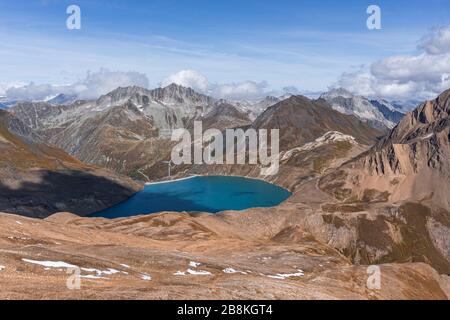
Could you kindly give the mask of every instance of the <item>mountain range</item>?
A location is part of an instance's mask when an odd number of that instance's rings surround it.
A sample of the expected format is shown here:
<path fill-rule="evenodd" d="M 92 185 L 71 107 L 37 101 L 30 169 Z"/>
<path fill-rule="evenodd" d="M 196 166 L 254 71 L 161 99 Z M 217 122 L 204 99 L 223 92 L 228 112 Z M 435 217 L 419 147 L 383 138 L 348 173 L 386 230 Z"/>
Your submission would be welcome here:
<path fill-rule="evenodd" d="M 325 101 L 302 98 L 295 96 L 283 100 L 273 97 L 268 97 L 252 106 L 239 104 L 215 99 L 198 93 L 191 89 L 173 84 L 167 87 L 152 90 L 136 87 L 119 88 L 101 97 L 95 101 L 78 101 L 65 105 L 52 105 L 47 102 L 18 102 L 10 111 L 51 143 L 59 147 L 84 162 L 104 166 L 137 179 L 147 180 L 148 176 L 145 172 L 159 161 L 162 155 L 170 150 L 174 144 L 168 143 L 172 130 L 185 127 L 189 128 L 194 120 L 202 120 L 206 128 L 215 127 L 222 130 L 231 127 L 251 125 L 253 122 L 255 128 L 266 126 L 267 119 L 273 122 L 281 119 L 288 121 L 286 129 L 298 132 L 283 131 L 282 144 L 284 148 L 294 147 L 313 140 L 328 131 L 336 131 L 355 134 L 364 144 L 370 144 L 376 136 L 382 135 L 382 128 L 375 132 L 347 115 L 329 110 Z M 275 113 L 281 113 L 286 106 L 285 113 L 276 118 L 270 114 L 274 105 L 278 106 Z M 309 108 L 318 112 L 309 118 Z M 295 106 L 306 104 L 302 109 Z M 283 126 L 281 121 L 278 127 Z M 292 134 L 300 139 L 293 138 Z"/>
<path fill-rule="evenodd" d="M 403 118 L 404 114 L 390 103 L 384 100 L 370 100 L 362 96 L 357 96 L 342 88 L 336 88 L 338 89 L 333 89 L 321 95 L 321 98 L 327 101 L 332 107 L 334 109 L 342 113 L 356 116 L 363 121 L 367 122 L 374 127 L 382 130 L 385 129 L 391 129 Z"/>
<path fill-rule="evenodd" d="M 15 228 L 0 227 L 0 240 L 9 251 L 4 259 L 9 266 L 26 272 L 27 278 L 34 281 L 20 284 L 31 295 L 42 286 L 38 280 L 47 276 L 34 266 L 24 265 L 23 261 L 61 261 L 97 270 L 119 270 L 108 279 L 115 285 L 107 290 L 112 298 L 136 294 L 135 289 L 117 289 L 130 282 L 149 297 L 162 297 L 162 287 L 173 296 L 204 297 L 218 290 L 223 298 L 239 291 L 242 296 L 268 298 L 275 293 L 278 297 L 382 299 L 396 297 L 402 299 L 433 297 L 443 299 L 450 297 L 450 213 L 450 89 L 433 100 L 424 102 L 406 115 L 394 105 L 384 101 L 355 96 L 342 89 L 331 90 L 317 100 L 295 95 L 281 99 L 269 97 L 252 110 L 252 105 L 215 99 L 175 84 L 153 90 L 136 87 L 118 88 L 94 101 L 79 101 L 54 105 L 48 102 L 21 102 L 5 111 L 0 111 L 0 168 L 1 184 L 0 211 L 41 218 L 59 211 L 67 211 L 77 214 L 60 213 L 43 220 L 28 219 L 0 214 L 5 225 L 16 224 Z M 290 190 L 293 194 L 288 200 L 274 208 L 256 208 L 241 212 L 224 212 L 215 216 L 202 213 L 165 213 L 112 220 L 79 217 L 121 201 L 143 187 L 141 181 L 158 181 L 167 179 L 167 164 L 173 144 L 170 140 L 171 131 L 177 128 L 191 129 L 194 120 L 204 121 L 204 128 L 280 129 L 280 170 L 275 176 L 260 176 L 260 165 L 182 165 L 172 167 L 173 178 L 182 178 L 193 174 L 210 175 L 236 175 L 264 179 Z M 379 291 L 369 291 L 365 286 L 367 265 L 379 265 L 390 282 Z M 14 238 L 43 244 L 28 247 L 21 253 L 15 251 L 15 240 L 7 240 L 11 231 Z M 200 273 L 213 276 L 216 281 L 201 282 L 180 275 Z M 152 293 L 138 283 L 151 277 L 158 289 Z M 5 292 L 13 293 L 16 283 L 4 281 Z M 88 285 L 91 295 L 99 294 L 98 288 Z M 132 256 L 126 272 L 123 260 Z M 52 280 L 58 279 L 57 270 L 52 271 Z M 7 276 L 14 280 L 14 268 Z M 62 240 L 67 246 L 54 245 Z M 336 288 L 329 289 L 332 280 Z"/>

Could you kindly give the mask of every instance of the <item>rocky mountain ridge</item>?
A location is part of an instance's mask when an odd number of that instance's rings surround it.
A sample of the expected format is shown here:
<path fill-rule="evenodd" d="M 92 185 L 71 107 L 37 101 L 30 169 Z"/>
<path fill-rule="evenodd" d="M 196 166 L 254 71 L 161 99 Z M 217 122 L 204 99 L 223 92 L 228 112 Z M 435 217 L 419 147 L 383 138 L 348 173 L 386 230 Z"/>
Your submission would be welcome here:
<path fill-rule="evenodd" d="M 321 95 L 320 98 L 326 100 L 336 110 L 344 114 L 354 115 L 360 119 L 369 123 L 374 127 L 378 129 L 392 129 L 400 120 L 404 114 L 398 110 L 388 102 L 383 100 L 370 100 L 362 96 L 357 96 L 342 88 L 336 88 L 338 89 L 333 89 Z"/>

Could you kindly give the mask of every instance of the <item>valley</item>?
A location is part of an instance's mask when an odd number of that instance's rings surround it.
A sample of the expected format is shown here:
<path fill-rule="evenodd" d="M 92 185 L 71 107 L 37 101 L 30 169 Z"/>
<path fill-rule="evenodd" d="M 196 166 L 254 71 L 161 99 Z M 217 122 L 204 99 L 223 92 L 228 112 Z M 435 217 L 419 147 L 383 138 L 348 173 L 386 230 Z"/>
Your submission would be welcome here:
<path fill-rule="evenodd" d="M 290 96 L 261 110 L 260 104 L 251 112 L 235 102 L 219 101 L 178 85 L 151 90 L 135 87 L 119 88 L 95 101 L 77 101 L 64 105 L 30 102 L 21 102 L 1 114 L 3 119 L 0 139 L 2 187 L 0 202 L 1 219 L 0 230 L 0 280 L 4 297 L 31 298 L 207 299 L 211 298 L 276 299 L 449 299 L 450 247 L 449 193 L 449 90 L 435 100 L 426 102 L 400 120 L 399 125 L 381 119 L 383 112 L 366 98 L 346 96 L 347 92 L 337 91 L 345 98 L 330 98 L 330 94 L 314 100 L 301 96 Z M 261 176 L 260 165 L 228 165 L 184 164 L 171 167 L 171 179 L 200 175 L 205 176 L 239 176 L 262 179 L 291 191 L 293 195 L 280 205 L 270 208 L 254 208 L 239 212 L 227 211 L 214 215 L 202 212 L 180 213 L 167 212 L 114 219 L 82 217 L 123 201 L 142 188 L 144 182 L 166 180 L 172 147 L 170 132 L 178 128 L 193 130 L 193 121 L 203 121 L 204 128 L 278 129 L 280 133 L 279 171 L 275 175 Z M 378 290 L 368 290 L 366 282 L 368 265 L 379 265 L 382 271 L 382 287 Z M 80 290 L 67 290 L 67 266 L 81 267 L 82 285 Z M 339 109 L 337 103 L 348 109 L 349 104 L 371 108 L 375 118 L 363 118 L 358 111 L 350 112 Z"/>

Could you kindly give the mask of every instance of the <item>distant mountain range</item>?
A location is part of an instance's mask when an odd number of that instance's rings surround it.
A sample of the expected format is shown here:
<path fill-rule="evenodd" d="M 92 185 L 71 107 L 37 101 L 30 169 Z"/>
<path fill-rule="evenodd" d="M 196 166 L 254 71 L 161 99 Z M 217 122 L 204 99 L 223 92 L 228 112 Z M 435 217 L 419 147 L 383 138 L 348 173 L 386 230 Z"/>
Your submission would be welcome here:
<path fill-rule="evenodd" d="M 6 109 L 12 106 L 18 102 L 15 100 L 11 100 L 4 96 L 0 96 L 0 109 Z"/>
<path fill-rule="evenodd" d="M 159 161 L 163 160 L 173 145 L 170 140 L 172 130 L 179 128 L 191 128 L 194 120 L 202 120 L 205 128 L 222 129 L 252 125 L 256 128 L 272 127 L 281 129 L 281 147 L 287 149 L 312 141 L 329 131 L 339 131 L 345 134 L 353 134 L 361 143 L 369 145 L 375 141 L 376 137 L 382 135 L 382 130 L 374 129 L 362 122 L 352 115 L 344 114 L 332 109 L 325 100 L 311 100 L 305 97 L 294 96 L 278 98 L 268 97 L 252 105 L 218 100 L 178 85 L 173 84 L 166 87 L 153 90 L 137 87 L 118 88 L 94 101 L 79 101 L 64 105 L 52 105 L 48 102 L 20 102 L 10 109 L 14 115 L 47 140 L 84 162 L 104 166 L 137 179 L 148 180 L 148 176 L 145 172 Z"/>
<path fill-rule="evenodd" d="M 173 84 L 165 88 L 159 88 L 151 90 L 138 87 L 131 87 L 119 88 L 99 98 L 96 104 L 104 107 L 110 104 L 122 104 L 124 99 L 130 99 L 137 105 L 144 105 L 146 101 L 139 101 L 139 96 L 147 96 L 149 99 L 148 104 L 161 105 L 176 105 L 180 103 L 184 106 L 190 104 L 187 100 L 183 102 L 178 99 L 186 93 L 181 91 L 190 90 L 197 95 L 203 97 L 203 101 L 197 105 L 202 106 L 211 105 L 213 101 L 220 101 L 234 106 L 243 112 L 247 113 L 252 121 L 269 107 L 292 96 L 292 94 L 286 94 L 279 96 L 268 96 L 260 100 L 230 100 L 216 99 L 196 92 L 189 88 L 185 88 L 173 93 L 172 97 L 166 92 L 160 90 L 169 91 L 181 86 Z M 374 126 L 378 128 L 392 128 L 406 112 L 415 108 L 421 101 L 412 100 L 403 102 L 395 101 L 391 102 L 381 99 L 372 99 L 361 96 L 357 96 L 342 88 L 333 89 L 325 93 L 315 95 L 326 100 L 338 111 L 347 114 L 353 114 L 365 121 L 369 121 Z M 47 103 L 51 105 L 68 105 L 80 100 L 77 95 L 59 94 L 43 100 L 37 101 L 32 101 L 26 100 L 22 101 L 12 100 L 5 97 L 0 97 L 0 108 L 8 108 L 18 103 L 32 102 L 35 103 Z M 191 101 L 191 104 L 196 104 L 195 98 Z"/>
<path fill-rule="evenodd" d="M 70 104 L 78 100 L 78 96 L 76 95 L 72 95 L 60 94 L 56 95 L 56 96 L 46 100 L 44 101 L 46 102 L 53 105 Z"/>
<path fill-rule="evenodd" d="M 142 186 L 120 174 L 142 181 L 158 181 L 167 178 L 167 163 L 174 143 L 170 141 L 171 131 L 180 127 L 191 129 L 194 120 L 202 120 L 205 128 L 226 128 L 280 129 L 280 169 L 275 176 L 261 177 L 259 165 L 181 165 L 173 167 L 172 174 L 176 177 L 185 177 L 192 174 L 213 175 L 237 175 L 265 179 L 289 189 L 294 194 L 284 203 L 267 211 L 256 209 L 241 214 L 244 233 L 248 221 L 260 226 L 272 243 L 279 241 L 294 243 L 305 235 L 337 250 L 355 264 L 381 264 L 395 262 L 427 262 L 442 273 L 450 273 L 449 222 L 450 156 L 450 89 L 434 100 L 425 102 L 406 115 L 393 103 L 353 95 L 342 89 L 332 90 L 315 99 L 295 95 L 281 98 L 270 97 L 254 103 L 218 100 L 185 87 L 173 85 L 153 90 L 137 87 L 118 88 L 96 100 L 54 105 L 48 102 L 21 102 L 1 113 L 3 121 L 0 127 L 0 175 L 2 183 L 0 210 L 41 217 L 56 211 L 71 211 L 82 215 L 124 199 Z M 221 233 L 222 228 L 211 221 L 211 230 Z M 166 227 L 162 227 L 162 239 L 167 240 Z"/>
<path fill-rule="evenodd" d="M 391 129 L 403 118 L 404 114 L 391 104 L 384 100 L 370 100 L 367 98 L 361 96 L 357 96 L 342 88 L 338 88 L 322 94 L 320 98 L 325 100 L 336 110 L 342 113 L 347 114 L 354 115 L 363 121 L 367 122 L 376 128 L 383 129 Z"/>

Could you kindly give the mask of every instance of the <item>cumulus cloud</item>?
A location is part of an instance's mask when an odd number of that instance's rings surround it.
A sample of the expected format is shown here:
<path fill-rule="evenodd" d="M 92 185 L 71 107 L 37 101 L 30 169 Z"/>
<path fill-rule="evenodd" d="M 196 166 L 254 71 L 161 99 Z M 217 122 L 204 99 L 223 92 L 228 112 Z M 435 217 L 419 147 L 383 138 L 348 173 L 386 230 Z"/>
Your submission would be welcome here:
<path fill-rule="evenodd" d="M 211 90 L 211 94 L 216 97 L 225 99 L 238 100 L 246 99 L 250 100 L 257 99 L 261 98 L 268 94 L 268 83 L 265 81 L 260 82 L 248 81 L 244 81 L 246 82 L 223 84 L 217 84 L 212 86 Z"/>
<path fill-rule="evenodd" d="M 6 91 L 9 89 L 14 88 L 21 87 L 25 85 L 27 85 L 23 82 L 18 81 L 16 82 L 12 82 L 8 83 L 2 82 L 4 83 L 0 83 L 0 96 L 6 96 Z"/>
<path fill-rule="evenodd" d="M 111 71 L 104 68 L 97 72 L 88 72 L 85 79 L 78 81 L 74 84 L 66 85 L 36 84 L 32 82 L 26 85 L 9 87 L 5 90 L 5 94 L 9 99 L 30 100 L 43 100 L 61 93 L 63 94 L 76 96 L 80 99 L 95 99 L 102 95 L 107 93 L 119 87 L 131 86 L 134 85 L 144 87 L 148 87 L 149 83 L 146 75 L 138 72 L 131 72 Z"/>
<path fill-rule="evenodd" d="M 357 94 L 378 97 L 388 99 L 408 100 L 413 99 L 429 99 L 450 88 L 450 25 L 422 38 L 419 47 L 420 51 L 414 55 L 393 56 L 375 62 L 369 67 L 364 67 L 356 71 L 343 73 L 338 81 L 337 85 L 341 86 Z"/>
<path fill-rule="evenodd" d="M 345 88 L 350 91 L 359 94 L 359 95 L 370 96 L 374 95 L 373 82 L 373 76 L 363 67 L 355 71 L 349 72 L 344 72 L 341 76 L 338 82 L 338 86 Z"/>
<path fill-rule="evenodd" d="M 149 84 L 148 78 L 145 74 L 131 71 L 130 72 L 110 71 L 106 69 L 103 69 L 99 71 L 101 72 L 89 73 L 84 81 L 75 85 L 76 89 L 82 91 L 78 94 L 80 98 L 89 99 L 98 97 L 103 94 L 105 94 L 119 87 L 136 86 L 147 88 Z"/>
<path fill-rule="evenodd" d="M 18 87 L 13 87 L 6 90 L 6 96 L 11 99 L 26 100 L 42 100 L 49 96 L 53 95 L 60 86 L 56 86 L 48 84 L 36 84 L 32 82 L 26 85 Z M 62 91 L 68 91 L 65 87 Z"/>
<path fill-rule="evenodd" d="M 197 71 L 193 70 L 183 70 L 171 75 L 165 79 L 162 83 L 163 87 L 169 85 L 173 83 L 186 87 L 190 87 L 190 88 L 204 92 L 207 90 L 209 85 L 207 77 Z"/>
<path fill-rule="evenodd" d="M 399 56 L 391 57 L 375 62 L 372 66 L 372 73 L 376 78 L 390 80 L 396 80 L 404 82 L 410 81 L 419 82 L 423 81 L 434 82 L 440 82 L 443 73 L 450 73 L 450 54 L 440 55 L 430 55 L 423 53 L 416 56 Z"/>
<path fill-rule="evenodd" d="M 440 28 L 437 32 L 431 33 L 425 36 L 420 40 L 419 44 L 419 48 L 425 50 L 427 54 L 435 55 L 439 54 L 450 53 L 450 25 L 445 27 Z"/>
<path fill-rule="evenodd" d="M 251 81 L 247 81 L 231 83 L 211 83 L 205 75 L 195 70 L 183 70 L 169 76 L 162 81 L 161 85 L 166 86 L 174 83 L 185 87 L 189 87 L 193 89 L 212 96 L 216 98 L 236 100 L 248 99 L 249 100 L 258 99 L 268 94 L 268 83 L 264 81 L 260 82 Z"/>
<path fill-rule="evenodd" d="M 297 95 L 301 94 L 301 92 L 297 87 L 293 86 L 287 86 L 282 89 L 283 94 L 286 94 Z"/>

